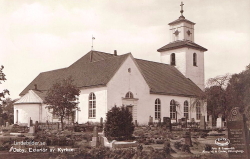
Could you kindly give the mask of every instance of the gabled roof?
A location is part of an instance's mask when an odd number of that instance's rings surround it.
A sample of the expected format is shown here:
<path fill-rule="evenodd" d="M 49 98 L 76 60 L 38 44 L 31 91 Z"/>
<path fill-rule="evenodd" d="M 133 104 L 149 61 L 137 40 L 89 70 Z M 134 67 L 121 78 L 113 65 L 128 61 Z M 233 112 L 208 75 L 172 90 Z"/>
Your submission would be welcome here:
<path fill-rule="evenodd" d="M 15 105 L 18 104 L 28 104 L 26 103 L 31 104 L 40 104 L 44 101 L 36 94 L 37 92 L 32 91 L 34 90 L 29 90 L 28 93 L 27 92 L 24 96 L 14 103 Z"/>
<path fill-rule="evenodd" d="M 118 56 L 113 56 L 115 55 L 96 51 L 91 51 L 70 66 L 66 68 L 40 73 L 19 95 L 25 95 L 29 90 L 33 89 L 35 84 L 36 84 L 39 91 L 35 91 L 40 98 L 44 99 L 47 91 L 53 84 L 59 80 L 65 79 L 72 76 L 77 87 L 81 88 L 84 87 L 93 87 L 104 86 L 108 83 L 125 60 L 131 53 Z M 157 94 L 163 94 L 181 96 L 199 96 L 204 92 L 190 80 L 188 79 L 174 67 L 169 65 L 160 63 L 137 59 L 135 60 L 141 72 L 144 77 L 150 88 L 150 93 Z"/>
<path fill-rule="evenodd" d="M 166 45 L 157 50 L 159 52 L 170 50 L 180 48 L 186 47 L 191 48 L 197 49 L 203 51 L 207 51 L 207 49 L 191 41 L 187 40 L 179 40 L 174 42 L 173 42 Z"/>
<path fill-rule="evenodd" d="M 129 55 L 130 54 L 126 54 L 119 56 L 114 56 L 114 55 L 96 51 L 91 51 L 70 66 L 66 68 L 50 71 L 41 73 L 23 90 L 20 94 L 21 96 L 27 93 L 29 90 L 34 89 L 34 85 L 36 84 L 37 85 L 37 89 L 41 91 L 42 92 L 47 90 L 55 83 L 60 80 L 68 78 L 70 75 L 74 80 L 75 85 L 80 88 L 83 87 L 91 87 L 102 86 L 106 85 L 113 76 L 115 73 L 119 68 L 122 63 Z"/>
<path fill-rule="evenodd" d="M 160 63 L 137 59 L 136 60 L 136 61 L 141 70 L 143 75 L 144 75 L 145 79 L 149 85 L 150 89 L 150 93 L 155 94 L 175 95 L 176 96 L 199 96 L 203 94 L 203 91 L 195 84 L 189 79 L 185 77 L 182 73 L 173 66 L 167 65 L 169 64 L 164 64 Z"/>

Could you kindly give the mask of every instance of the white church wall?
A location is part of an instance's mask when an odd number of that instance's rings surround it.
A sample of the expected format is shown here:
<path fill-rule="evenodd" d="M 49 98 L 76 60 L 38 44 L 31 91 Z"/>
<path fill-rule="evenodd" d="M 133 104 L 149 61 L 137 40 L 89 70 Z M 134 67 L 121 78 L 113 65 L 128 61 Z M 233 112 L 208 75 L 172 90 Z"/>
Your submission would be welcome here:
<path fill-rule="evenodd" d="M 184 75 L 186 75 L 186 51 L 185 53 L 186 49 L 184 48 L 180 48 L 178 49 L 170 50 L 162 52 L 161 53 L 161 62 L 165 64 L 169 64 L 169 66 L 171 62 L 170 61 L 172 52 L 173 53 L 175 53 L 176 65 L 175 67 Z"/>
<path fill-rule="evenodd" d="M 204 84 L 205 79 L 204 78 L 204 53 L 201 51 L 196 50 L 192 49 L 188 49 L 187 52 L 186 56 L 187 60 L 186 67 L 186 77 L 190 78 L 193 82 L 197 84 L 197 87 L 198 85 L 203 91 L 205 87 Z M 196 53 L 197 55 L 197 66 L 193 66 L 193 53 Z"/>
<path fill-rule="evenodd" d="M 190 103 L 193 105 L 189 108 L 191 108 L 191 118 L 194 118 L 196 122 L 197 122 L 201 121 L 196 118 L 196 105 L 194 103 L 198 100 L 194 98 L 191 98 L 190 101 Z M 201 116 L 205 116 L 205 121 L 207 121 L 207 103 L 204 101 L 200 101 L 201 105 Z"/>
<path fill-rule="evenodd" d="M 45 107 L 48 105 L 42 104 L 41 111 L 42 109 L 41 118 L 41 122 L 43 122 L 43 123 L 47 121 L 50 122 L 54 122 L 53 119 L 53 117 L 52 110 L 50 110 L 47 108 Z M 34 122 L 35 122 L 32 118 L 34 124 Z"/>
<path fill-rule="evenodd" d="M 19 105 L 14 105 L 14 123 L 20 124 L 21 123 L 28 123 L 28 122 L 30 118 L 30 117 L 35 120 L 39 121 L 39 115 L 36 114 L 39 113 L 39 105 L 41 104 L 21 104 Z M 28 113 L 30 112 L 38 112 L 36 113 Z"/>
<path fill-rule="evenodd" d="M 188 78 L 189 78 L 198 86 L 203 90 L 204 90 L 204 66 L 204 53 L 201 51 L 196 50 L 189 48 L 180 48 L 178 49 L 170 50 L 162 52 L 161 53 L 161 62 L 166 64 L 170 64 L 171 54 L 174 53 L 175 53 L 176 65 L 175 67 L 185 76 Z M 193 66 L 193 53 L 196 53 L 197 55 L 197 66 Z"/>
<path fill-rule="evenodd" d="M 121 106 L 124 104 L 126 105 L 130 103 L 130 104 L 134 105 L 133 108 L 136 112 L 136 117 L 138 122 L 147 121 L 149 117 L 143 116 L 143 115 L 150 111 L 151 108 L 148 108 L 149 96 L 150 96 L 149 92 L 149 88 L 145 80 L 134 61 L 132 56 L 129 56 L 109 82 L 107 86 L 108 100 L 108 110 L 110 110 L 114 105 Z M 133 100 L 124 100 L 126 93 L 129 92 L 129 91 L 133 93 L 135 99 Z M 131 71 L 130 73 L 128 70 L 129 68 Z"/>
<path fill-rule="evenodd" d="M 14 105 L 14 122 L 15 124 L 17 120 L 19 124 L 20 123 L 28 123 L 28 122 L 30 119 L 33 120 L 33 124 L 35 121 L 42 122 L 46 122 L 46 120 L 50 121 L 52 118 L 51 114 L 49 113 L 47 109 L 45 109 L 45 105 L 39 104 L 17 104 L 19 105 Z M 17 113 L 18 110 L 18 115 Z"/>
<path fill-rule="evenodd" d="M 169 31 L 170 38 L 170 42 L 173 42 L 179 40 L 187 40 L 194 41 L 194 25 L 188 23 L 182 22 L 181 23 L 175 24 L 170 26 L 170 33 Z M 175 36 L 174 32 L 176 31 L 177 29 L 179 32 L 178 36 Z M 189 37 L 187 33 L 187 32 L 189 29 L 192 34 L 191 33 Z"/>
<path fill-rule="evenodd" d="M 92 122 L 100 122 L 100 117 L 104 118 L 106 117 L 107 107 L 107 87 L 96 87 L 98 88 L 94 88 L 82 89 L 80 91 L 79 102 L 78 107 L 81 109 L 76 114 L 75 122 L 81 123 Z M 96 98 L 96 117 L 94 118 L 89 118 L 89 96 L 92 92 L 95 94 Z"/>
<path fill-rule="evenodd" d="M 108 98 L 107 102 L 109 111 L 114 105 L 120 106 L 125 103 L 125 104 L 130 102 L 136 105 L 137 109 L 136 114 L 137 112 L 136 119 L 139 124 L 147 124 L 149 120 L 149 116 L 152 116 L 155 123 L 159 120 L 155 120 L 155 101 L 158 97 L 161 101 L 161 119 L 163 122 L 163 117 L 170 117 L 170 101 L 173 99 L 180 104 L 176 111 L 178 111 L 177 118 L 179 119 L 184 117 L 184 102 L 186 99 L 189 103 L 189 107 L 191 105 L 190 102 L 191 102 L 189 97 L 173 96 L 164 95 L 150 94 L 149 88 L 143 77 L 140 73 L 138 69 L 131 58 L 129 57 L 123 64 L 109 83 L 108 82 L 107 88 Z M 128 91 L 132 92 L 135 98 L 139 99 L 135 101 L 128 101 L 124 102 L 124 99 L 123 99 Z M 195 117 L 196 113 L 192 114 L 189 110 L 189 120 Z M 131 73 L 128 73 L 128 68 L 131 68 Z M 176 122 L 173 119 L 172 122 Z"/>
<path fill-rule="evenodd" d="M 155 101 L 158 97 L 160 99 L 161 103 L 161 121 L 163 121 L 163 117 L 170 117 L 170 101 L 173 100 L 177 101 L 179 104 L 180 105 L 176 108 L 177 112 L 177 120 L 183 118 L 184 118 L 184 101 L 186 101 L 187 100 L 189 104 L 189 109 L 190 107 L 190 98 L 188 97 L 175 96 L 163 95 L 151 94 L 149 98 L 148 106 L 150 110 L 146 115 L 148 116 L 146 122 L 145 120 L 143 121 L 147 123 L 149 120 L 149 116 L 153 117 L 153 121 L 156 122 L 158 122 L 158 119 L 155 119 Z M 189 110 L 189 117 L 188 121 L 190 121 L 190 119 L 194 117 Z M 176 119 L 172 119 L 171 122 L 176 122 Z M 144 118 L 144 116 L 141 117 Z M 195 112 L 194 113 L 195 115 Z"/>

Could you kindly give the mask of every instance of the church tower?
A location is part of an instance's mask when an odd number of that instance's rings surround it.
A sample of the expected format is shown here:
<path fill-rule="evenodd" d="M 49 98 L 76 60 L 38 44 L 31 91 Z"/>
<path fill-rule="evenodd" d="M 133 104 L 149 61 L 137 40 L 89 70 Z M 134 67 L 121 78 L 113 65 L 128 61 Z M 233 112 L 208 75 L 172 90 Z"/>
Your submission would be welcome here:
<path fill-rule="evenodd" d="M 181 16 L 176 20 L 170 23 L 169 22 L 170 30 L 169 28 L 170 38 L 170 43 L 164 46 L 157 50 L 161 55 L 161 62 L 164 63 L 171 65 L 175 67 L 183 74 L 192 81 L 203 90 L 204 90 L 205 86 L 204 81 L 204 52 L 208 50 L 207 49 L 199 45 L 194 42 L 194 25 L 196 24 L 186 19 L 183 15 L 183 3 L 181 3 Z"/>

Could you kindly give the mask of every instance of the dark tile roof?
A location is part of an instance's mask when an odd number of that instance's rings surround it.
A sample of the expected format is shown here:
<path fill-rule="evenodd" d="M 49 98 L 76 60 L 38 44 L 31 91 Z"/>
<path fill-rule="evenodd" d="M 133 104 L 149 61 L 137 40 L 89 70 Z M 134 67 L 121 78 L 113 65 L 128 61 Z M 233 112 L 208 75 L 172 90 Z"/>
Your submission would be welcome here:
<path fill-rule="evenodd" d="M 66 68 L 40 73 L 20 94 L 21 96 L 27 93 L 31 89 L 35 89 L 34 85 L 37 84 L 37 89 L 40 91 L 35 91 L 39 97 L 43 99 L 45 98 L 47 90 L 56 82 L 60 80 L 68 78 L 71 75 L 77 87 L 81 88 L 84 87 L 92 87 L 105 86 L 115 74 L 125 60 L 130 54 L 126 54 L 118 56 L 114 56 L 114 55 L 96 51 L 91 51 L 70 66 Z M 165 64 L 137 59 L 136 58 L 136 62 L 150 88 L 150 93 L 157 94 L 164 94 L 182 96 L 197 96 L 203 93 L 192 81 L 188 79 L 178 71 L 175 67 Z"/>
<path fill-rule="evenodd" d="M 173 42 L 166 45 L 157 50 L 159 52 L 170 50 L 184 47 L 192 48 L 197 49 L 203 51 L 207 51 L 207 49 L 191 41 L 187 40 L 182 40 L 184 41 L 179 40 L 174 42 Z"/>
<path fill-rule="evenodd" d="M 195 84 L 190 80 L 187 78 L 173 66 L 172 66 L 165 64 L 154 62 L 137 59 L 136 60 L 136 61 L 140 68 L 150 88 L 150 93 L 157 94 L 177 95 L 178 96 L 199 96 L 203 94 L 203 91 Z"/>
<path fill-rule="evenodd" d="M 56 70 L 40 73 L 20 94 L 21 96 L 28 92 L 28 90 L 36 88 L 33 86 L 37 83 L 37 89 L 41 91 L 45 91 L 49 89 L 53 84 L 60 80 L 68 78 L 70 76 L 74 79 L 74 83 L 75 83 L 77 87 L 94 87 L 99 86 L 106 85 L 113 76 L 117 70 L 118 70 L 122 63 L 127 57 L 130 54 L 126 54 L 119 56 L 115 56 L 111 54 L 104 53 L 96 51 L 91 51 L 77 61 L 67 68 L 64 68 Z M 92 56 L 92 63 L 90 60 Z"/>

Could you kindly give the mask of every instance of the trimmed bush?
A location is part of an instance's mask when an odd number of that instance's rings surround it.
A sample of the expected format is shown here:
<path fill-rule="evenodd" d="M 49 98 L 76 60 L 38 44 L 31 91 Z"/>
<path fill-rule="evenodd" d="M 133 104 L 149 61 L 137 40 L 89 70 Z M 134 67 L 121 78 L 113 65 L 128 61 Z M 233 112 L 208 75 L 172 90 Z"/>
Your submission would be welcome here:
<path fill-rule="evenodd" d="M 107 113 L 106 118 L 107 119 L 104 130 L 105 134 L 106 137 L 110 139 L 110 138 L 114 137 L 118 140 L 123 139 L 121 140 L 126 140 L 131 139 L 134 129 L 135 126 L 134 125 L 132 121 L 132 115 L 126 107 L 122 106 L 123 107 L 117 107 L 115 106 Z"/>

